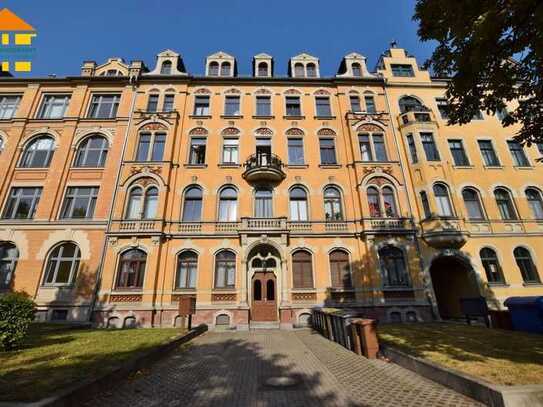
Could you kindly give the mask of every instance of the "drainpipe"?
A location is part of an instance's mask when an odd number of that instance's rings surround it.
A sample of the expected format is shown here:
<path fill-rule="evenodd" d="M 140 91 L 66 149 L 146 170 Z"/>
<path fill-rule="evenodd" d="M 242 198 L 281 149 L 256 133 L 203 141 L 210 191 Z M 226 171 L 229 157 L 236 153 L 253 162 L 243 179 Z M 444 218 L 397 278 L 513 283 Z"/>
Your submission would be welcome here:
<path fill-rule="evenodd" d="M 421 271 L 427 279 L 428 283 L 427 287 L 429 291 L 427 297 L 431 307 L 432 315 L 434 319 L 440 319 L 435 300 L 435 295 L 430 275 L 424 272 L 424 262 L 422 257 L 422 253 L 417 233 L 415 235 L 415 245 L 419 260 L 419 264 Z M 404 158 L 399 145 L 396 130 L 396 121 L 391 117 L 391 121 L 393 122 L 392 129 L 396 148 L 398 153 L 399 163 L 406 192 L 408 204 L 409 214 L 412 220 L 414 220 L 414 215 L 412 205 L 410 189 L 408 186 L 403 161 Z M 387 90 L 388 78 L 383 78 L 385 83 L 384 90 L 385 99 L 388 110 L 392 116 L 392 112 Z M 416 199 L 416 196 L 412 199 Z"/>
<path fill-rule="evenodd" d="M 122 169 L 125 152 L 127 145 L 127 141 L 133 117 L 135 103 L 136 97 L 137 81 L 136 77 L 131 76 L 129 79 L 129 84 L 132 85 L 132 89 L 133 93 L 130 108 L 129 115 L 122 148 L 119 167 L 115 179 L 115 186 L 108 214 L 108 219 L 106 232 L 103 245 L 102 254 L 99 267 L 97 274 L 96 283 L 89 312 L 88 321 L 91 322 L 100 287 L 108 241 L 107 236 L 111 228 L 114 205 L 118 191 L 118 187 Z"/>

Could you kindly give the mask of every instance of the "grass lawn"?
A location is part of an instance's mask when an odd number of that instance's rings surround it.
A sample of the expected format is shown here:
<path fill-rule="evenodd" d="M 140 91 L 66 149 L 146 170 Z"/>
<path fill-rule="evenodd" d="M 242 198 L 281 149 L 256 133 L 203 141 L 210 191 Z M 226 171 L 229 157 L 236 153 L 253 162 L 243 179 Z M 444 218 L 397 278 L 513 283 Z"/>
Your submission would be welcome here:
<path fill-rule="evenodd" d="M 457 324 L 435 323 L 427 324 L 383 324 L 378 327 L 379 339 L 384 342 L 411 355 L 423 358 L 433 362 L 483 379 L 494 384 L 503 385 L 543 384 L 543 336 L 539 335 Z"/>
<path fill-rule="evenodd" d="M 18 350 L 9 352 L 0 352 L 0 401 L 28 401 L 40 399 L 77 382 L 95 375 L 110 371 L 123 362 L 137 355 L 165 342 L 181 333 L 179 329 L 137 329 L 117 330 L 95 329 L 75 329 L 60 325 L 44 324 L 33 324 L 23 347 Z"/>

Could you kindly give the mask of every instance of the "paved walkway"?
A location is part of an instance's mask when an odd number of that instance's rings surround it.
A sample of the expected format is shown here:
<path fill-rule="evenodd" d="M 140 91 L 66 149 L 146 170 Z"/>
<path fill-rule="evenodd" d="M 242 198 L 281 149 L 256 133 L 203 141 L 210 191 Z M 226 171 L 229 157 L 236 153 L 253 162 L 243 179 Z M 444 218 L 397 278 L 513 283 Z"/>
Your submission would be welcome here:
<path fill-rule="evenodd" d="M 474 401 L 419 376 L 394 364 L 381 361 L 368 361 L 308 330 L 293 331 L 209 332 L 195 339 L 190 345 L 172 354 L 156 364 L 148 371 L 141 372 L 121 385 L 110 393 L 100 395 L 86 406 L 123 406 L 138 407 L 159 406 L 163 407 L 236 406 L 274 407 L 279 406 L 392 406 L 481 406 Z M 288 377 L 292 380 L 288 387 L 275 387 L 267 381 L 272 377 Z"/>

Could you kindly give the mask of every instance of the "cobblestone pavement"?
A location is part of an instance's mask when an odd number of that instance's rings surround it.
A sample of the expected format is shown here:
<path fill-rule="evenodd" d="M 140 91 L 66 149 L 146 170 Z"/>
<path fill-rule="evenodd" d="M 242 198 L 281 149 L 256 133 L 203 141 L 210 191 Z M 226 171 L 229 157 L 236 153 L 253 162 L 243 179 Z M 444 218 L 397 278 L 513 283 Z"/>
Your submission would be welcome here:
<path fill-rule="evenodd" d="M 369 361 L 308 330 L 291 331 L 209 332 L 195 339 L 186 347 L 175 352 L 156 364 L 148 371 L 144 371 L 127 380 L 110 392 L 98 396 L 85 405 L 89 406 L 171 407 L 178 406 L 253 406 L 257 407 L 298 406 L 482 406 L 455 392 L 423 378 L 394 364 L 381 361 Z M 287 386 L 273 386 L 267 381 L 273 377 L 287 377 L 291 379 Z"/>

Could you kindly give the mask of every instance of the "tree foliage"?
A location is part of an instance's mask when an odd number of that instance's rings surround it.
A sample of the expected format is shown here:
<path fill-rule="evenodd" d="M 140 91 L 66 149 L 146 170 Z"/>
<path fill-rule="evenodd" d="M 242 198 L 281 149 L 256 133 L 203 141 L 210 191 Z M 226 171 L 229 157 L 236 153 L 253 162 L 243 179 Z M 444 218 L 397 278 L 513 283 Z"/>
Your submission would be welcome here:
<path fill-rule="evenodd" d="M 36 310 L 36 304 L 25 293 L 13 292 L 0 296 L 0 349 L 9 350 L 16 348 L 26 336 L 30 323 L 33 321 Z"/>
<path fill-rule="evenodd" d="M 437 40 L 437 46 L 426 64 L 436 75 L 451 78 L 447 93 L 450 109 L 449 124 L 463 124 L 469 122 L 480 109 L 492 114 L 504 110 L 506 102 L 514 101 L 515 109 L 507 113 L 502 121 L 503 125 L 521 124 L 521 128 L 515 137 L 520 141 L 529 144 L 543 140 L 543 0 L 417 0 L 414 18 L 419 24 L 418 34 L 422 41 Z"/>

